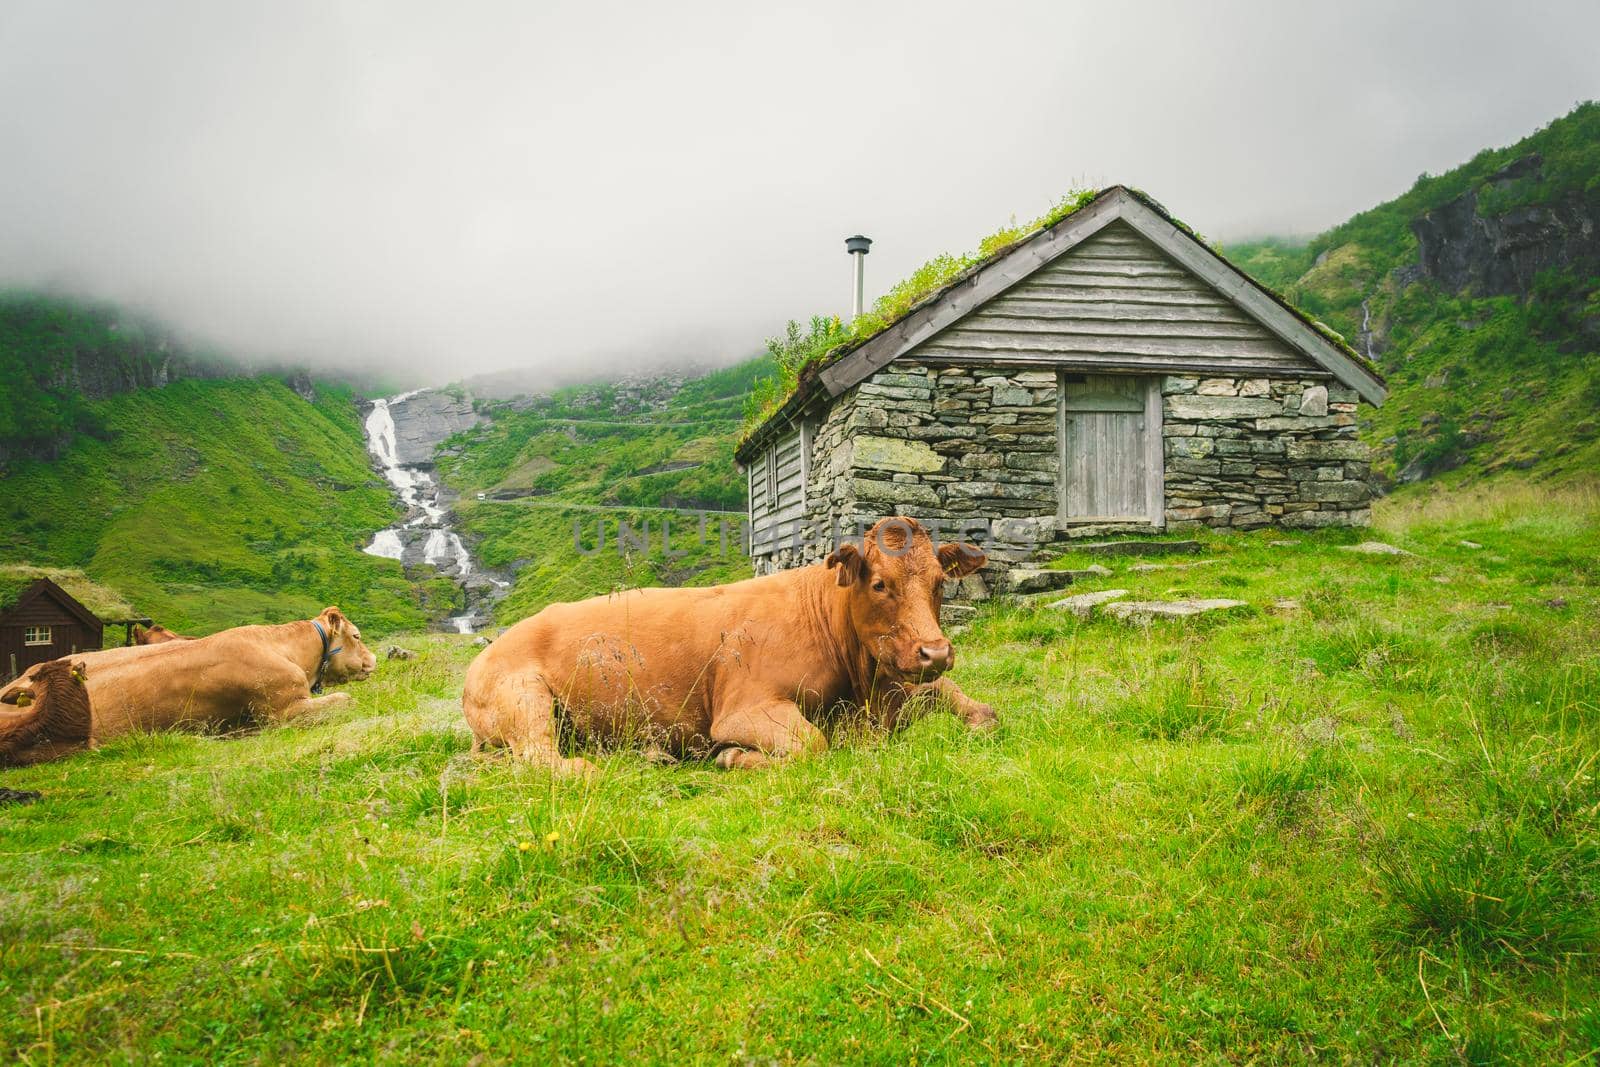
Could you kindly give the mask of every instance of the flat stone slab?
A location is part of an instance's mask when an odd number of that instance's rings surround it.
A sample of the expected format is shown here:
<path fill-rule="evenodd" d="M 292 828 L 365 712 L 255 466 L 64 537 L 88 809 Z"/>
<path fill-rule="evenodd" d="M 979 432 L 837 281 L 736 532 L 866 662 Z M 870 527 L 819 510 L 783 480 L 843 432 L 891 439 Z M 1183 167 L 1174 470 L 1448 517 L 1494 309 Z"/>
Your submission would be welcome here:
<path fill-rule="evenodd" d="M 1125 540 L 1097 542 L 1070 546 L 1070 550 L 1083 552 L 1093 555 L 1158 556 L 1181 554 L 1198 554 L 1203 550 L 1199 541 L 1147 541 Z"/>
<path fill-rule="evenodd" d="M 1006 579 L 1007 590 L 1014 594 L 1026 594 L 1061 590 L 1072 584 L 1075 579 L 1072 571 L 1020 567 L 1011 569 Z"/>
<path fill-rule="evenodd" d="M 1386 543 L 1374 541 L 1367 541 L 1352 545 L 1339 546 L 1341 550 L 1355 553 L 1373 555 L 1410 556 L 1415 554 L 1408 551 Z"/>
<path fill-rule="evenodd" d="M 1196 561 L 1171 563 L 1144 563 L 1132 565 L 1128 569 L 1132 572 L 1144 572 L 1174 569 L 1187 569 L 1201 567 L 1215 564 L 1222 561 L 1215 559 L 1205 559 Z"/>
<path fill-rule="evenodd" d="M 1185 619 L 1216 611 L 1235 609 L 1247 606 L 1245 601 L 1226 599 L 1190 599 L 1178 601 L 1120 601 L 1108 603 L 1101 607 L 1102 612 L 1129 624 L 1148 624 L 1157 619 Z"/>
<path fill-rule="evenodd" d="M 970 623 L 977 613 L 976 607 L 962 604 L 945 604 L 941 607 L 940 616 L 940 622 L 942 626 L 960 625 Z"/>
<path fill-rule="evenodd" d="M 1085 568 L 1053 571 L 1052 574 L 1064 574 L 1070 576 L 1070 581 L 1063 585 L 1059 584 L 1032 592 L 1020 593 L 1013 591 L 1009 594 L 1018 600 L 1028 601 L 1056 597 L 1062 592 L 1063 588 L 1079 582 L 1109 577 L 1114 573 L 1111 569 L 1097 564 L 1092 564 Z"/>
<path fill-rule="evenodd" d="M 1112 589 L 1078 594 L 1054 601 L 1046 605 L 1048 608 L 1067 611 L 1080 618 L 1088 619 L 1095 607 L 1128 595 L 1130 591 L 1123 589 Z"/>

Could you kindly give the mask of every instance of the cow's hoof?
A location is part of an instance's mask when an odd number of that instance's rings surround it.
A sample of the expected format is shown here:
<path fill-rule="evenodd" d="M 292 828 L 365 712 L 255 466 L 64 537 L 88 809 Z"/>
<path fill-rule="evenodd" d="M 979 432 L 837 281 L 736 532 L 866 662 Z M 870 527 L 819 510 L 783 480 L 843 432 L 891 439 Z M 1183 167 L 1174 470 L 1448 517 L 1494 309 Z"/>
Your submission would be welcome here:
<path fill-rule="evenodd" d="M 998 717 L 994 707 L 984 704 L 979 704 L 965 715 L 965 720 L 970 730 L 974 732 L 990 732 L 998 729 Z"/>
<path fill-rule="evenodd" d="M 718 752 L 715 758 L 716 765 L 725 770 L 750 770 L 769 766 L 771 761 L 768 757 L 757 751 L 733 747 Z"/>
<path fill-rule="evenodd" d="M 598 776 L 599 772 L 597 767 L 587 759 L 579 758 L 557 760 L 552 767 L 556 776 L 561 777 L 581 779 L 592 779 Z"/>

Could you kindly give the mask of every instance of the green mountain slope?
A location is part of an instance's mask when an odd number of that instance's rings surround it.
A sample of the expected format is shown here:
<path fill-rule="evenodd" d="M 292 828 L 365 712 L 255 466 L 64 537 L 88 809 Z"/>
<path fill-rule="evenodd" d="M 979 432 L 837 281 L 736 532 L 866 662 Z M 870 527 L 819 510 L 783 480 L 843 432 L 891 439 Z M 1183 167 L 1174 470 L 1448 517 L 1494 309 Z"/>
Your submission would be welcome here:
<path fill-rule="evenodd" d="M 578 599 L 625 586 L 711 584 L 750 576 L 742 546 L 745 479 L 734 467 L 732 453 L 746 398 L 755 382 L 773 371 L 765 357 L 688 380 L 627 381 L 563 389 L 550 396 L 488 406 L 491 423 L 445 443 L 438 468 L 449 485 L 463 494 L 456 511 L 480 561 L 487 566 L 517 572 L 513 588 L 495 611 L 501 623 L 516 621 L 554 600 Z M 649 543 L 619 544 L 623 523 Z M 698 516 L 710 512 L 703 540 Z"/>
<path fill-rule="evenodd" d="M 1594 475 L 1600 463 L 1600 276 L 1600 105 L 1589 103 L 1510 147 L 1487 150 L 1444 175 L 1420 177 L 1412 189 L 1306 242 L 1272 239 L 1234 244 L 1225 250 L 1235 262 L 1332 326 L 1379 364 L 1392 386 L 1391 400 L 1363 426 L 1377 453 L 1379 470 L 1402 483 L 1441 474 L 1456 482 L 1516 468 L 1550 480 Z"/>
<path fill-rule="evenodd" d="M 121 592 L 138 610 L 180 630 L 208 631 L 242 623 L 304 617 L 337 602 L 373 633 L 418 626 L 446 609 L 454 588 L 443 582 L 413 586 L 395 563 L 360 552 L 372 532 L 394 520 L 395 506 L 386 486 L 369 467 L 353 395 L 347 388 L 319 384 L 315 401 L 308 402 L 275 378 L 184 380 L 93 400 L 64 389 L 77 430 L 55 460 L 20 458 L 0 473 L 0 561 L 77 567 Z"/>

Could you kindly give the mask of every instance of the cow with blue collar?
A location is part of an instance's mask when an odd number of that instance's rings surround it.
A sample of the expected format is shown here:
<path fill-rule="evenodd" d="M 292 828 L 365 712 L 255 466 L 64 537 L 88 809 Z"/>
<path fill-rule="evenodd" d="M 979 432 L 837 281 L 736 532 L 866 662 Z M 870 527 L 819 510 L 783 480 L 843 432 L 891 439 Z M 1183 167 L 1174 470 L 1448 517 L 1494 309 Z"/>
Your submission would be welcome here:
<path fill-rule="evenodd" d="M 322 693 L 324 685 L 365 679 L 377 668 L 376 656 L 362 643 L 360 629 L 336 607 L 329 607 L 312 619 L 281 624 L 236 627 L 203 638 L 82 653 L 71 658 L 86 670 L 86 686 L 92 714 L 88 740 L 91 745 L 122 733 L 177 728 L 230 729 L 288 720 L 341 705 L 350 699 L 346 692 Z M 0 726 L 7 717 L 27 715 L 37 687 L 35 677 L 43 665 L 37 665 L 0 691 Z"/>

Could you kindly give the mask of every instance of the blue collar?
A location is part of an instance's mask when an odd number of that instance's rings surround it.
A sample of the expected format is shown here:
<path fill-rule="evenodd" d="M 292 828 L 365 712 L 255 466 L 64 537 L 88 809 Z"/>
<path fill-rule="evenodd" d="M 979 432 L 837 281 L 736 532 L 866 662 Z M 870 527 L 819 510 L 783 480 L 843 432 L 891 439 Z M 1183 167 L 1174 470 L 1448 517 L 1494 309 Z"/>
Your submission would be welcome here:
<path fill-rule="evenodd" d="M 314 694 L 320 693 L 323 688 L 323 677 L 327 666 L 332 656 L 343 650 L 341 646 L 330 648 L 331 638 L 328 632 L 318 620 L 311 620 L 321 640 L 322 650 L 318 666 L 310 690 Z"/>

